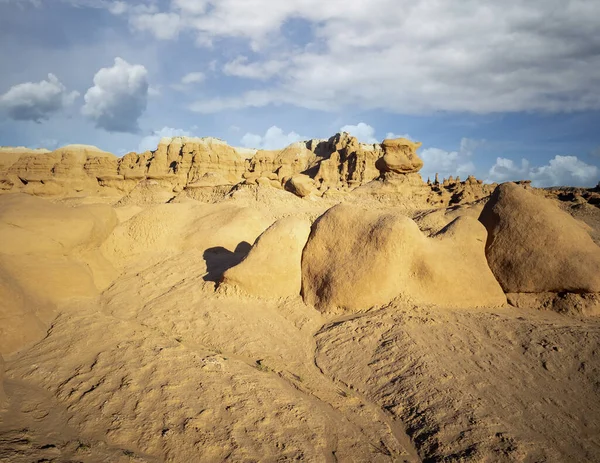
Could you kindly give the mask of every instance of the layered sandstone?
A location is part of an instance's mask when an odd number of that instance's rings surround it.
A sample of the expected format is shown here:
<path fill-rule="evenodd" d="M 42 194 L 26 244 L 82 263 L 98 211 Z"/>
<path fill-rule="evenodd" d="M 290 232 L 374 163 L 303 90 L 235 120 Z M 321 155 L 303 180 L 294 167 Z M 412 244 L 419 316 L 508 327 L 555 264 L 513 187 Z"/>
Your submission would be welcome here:
<path fill-rule="evenodd" d="M 322 193 L 329 189 L 353 189 L 381 176 L 376 164 L 383 156 L 392 165 L 391 170 L 416 173 L 422 165 L 416 154 L 419 144 L 404 140 L 385 140 L 383 144 L 364 144 L 346 133 L 339 133 L 327 140 L 312 140 L 294 143 L 281 150 L 257 150 L 233 147 L 216 138 L 173 137 L 161 139 L 156 150 L 142 153 L 129 153 L 120 158 L 91 146 L 71 145 L 53 151 L 3 148 L 0 152 L 0 191 L 23 191 L 34 194 L 65 195 L 85 191 L 130 193 L 141 182 L 151 180 L 165 190 L 178 192 L 188 188 L 205 187 L 207 178 L 220 178 L 217 186 L 243 183 L 282 188 L 294 177 L 303 175 L 312 179 L 311 187 Z M 410 159 L 410 169 L 395 167 L 399 156 Z M 306 189 L 298 188 L 301 196 L 305 196 Z M 291 182 L 291 191 L 296 191 Z"/>
<path fill-rule="evenodd" d="M 212 202 L 233 193 L 236 185 L 286 190 L 302 198 L 320 196 L 331 197 L 352 191 L 356 195 L 366 195 L 393 205 L 410 204 L 416 208 L 439 207 L 469 203 L 489 197 L 496 185 L 488 185 L 471 176 L 462 182 L 458 177 L 424 182 L 418 172 L 424 164 L 416 152 L 422 144 L 403 138 L 385 140 L 379 144 L 364 144 L 347 133 L 339 133 L 326 140 L 318 139 L 296 142 L 281 150 L 262 150 L 232 147 L 222 140 L 211 138 L 174 137 L 161 139 L 156 150 L 139 153 L 131 152 L 120 158 L 92 146 L 70 145 L 53 151 L 22 148 L 0 148 L 0 193 L 23 192 L 36 195 L 65 197 L 90 195 L 112 197 L 121 204 L 152 204 L 173 200 L 178 194 L 204 202 Z M 599 194 L 591 189 L 547 190 L 547 195 L 576 203 L 596 205 Z"/>

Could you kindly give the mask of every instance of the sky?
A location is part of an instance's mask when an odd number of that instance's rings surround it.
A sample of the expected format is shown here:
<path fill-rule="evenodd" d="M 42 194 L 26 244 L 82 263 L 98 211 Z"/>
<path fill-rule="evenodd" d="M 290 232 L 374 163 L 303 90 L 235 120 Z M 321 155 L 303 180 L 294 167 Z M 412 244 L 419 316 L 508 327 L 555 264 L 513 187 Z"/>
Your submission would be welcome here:
<path fill-rule="evenodd" d="M 486 182 L 531 179 L 536 186 L 566 185 L 595 186 L 600 180 L 600 2 L 595 0 L 271 0 L 0 0 L 0 145 L 53 148 L 74 143 L 90 144 L 119 155 L 154 149 L 162 136 L 215 136 L 233 145 L 276 150 L 301 139 L 326 138 L 345 130 L 368 144 L 400 136 L 424 143 L 418 153 L 424 159 L 423 178 L 475 175 Z"/>

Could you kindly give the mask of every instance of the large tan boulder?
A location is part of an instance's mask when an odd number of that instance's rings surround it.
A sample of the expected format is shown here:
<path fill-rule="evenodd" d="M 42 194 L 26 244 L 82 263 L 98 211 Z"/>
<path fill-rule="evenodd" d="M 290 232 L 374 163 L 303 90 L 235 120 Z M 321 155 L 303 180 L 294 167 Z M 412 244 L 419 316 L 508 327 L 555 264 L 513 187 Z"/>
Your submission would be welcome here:
<path fill-rule="evenodd" d="M 286 189 L 300 197 L 304 197 L 308 196 L 316 191 L 316 186 L 313 180 L 309 176 L 302 174 L 296 174 L 289 179 L 285 185 Z"/>
<path fill-rule="evenodd" d="M 490 267 L 506 293 L 564 292 L 589 293 L 600 292 L 600 250 L 580 223 L 568 214 L 559 209 L 551 200 L 536 195 L 513 183 L 506 183 L 497 187 L 482 212 L 479 218 L 488 231 L 486 254 Z"/>
<path fill-rule="evenodd" d="M 249 294 L 261 297 L 286 297 L 299 295 L 301 288 L 301 265 L 302 251 L 310 233 L 310 222 L 306 219 L 287 217 L 276 222 L 259 237 L 247 256 L 241 263 L 229 269 L 224 273 L 222 281 L 225 284 L 235 286 Z"/>
<path fill-rule="evenodd" d="M 423 166 L 423 162 L 416 153 L 417 149 L 421 146 L 421 142 L 413 142 L 405 138 L 400 138 L 396 139 L 385 139 L 381 145 L 385 154 L 377 161 L 376 166 L 381 172 L 393 172 L 401 174 L 405 174 L 418 172 Z"/>
<path fill-rule="evenodd" d="M 305 302 L 315 305 L 321 311 L 336 312 L 340 309 L 353 312 L 383 305 L 399 296 L 417 303 L 449 307 L 500 306 L 506 303 L 505 295 L 487 265 L 484 252 L 486 230 L 475 218 L 459 217 L 432 238 L 424 236 L 414 221 L 395 210 L 369 211 L 346 205 L 338 205 L 328 211 L 315 222 L 303 254 L 302 277 L 302 291 Z"/>

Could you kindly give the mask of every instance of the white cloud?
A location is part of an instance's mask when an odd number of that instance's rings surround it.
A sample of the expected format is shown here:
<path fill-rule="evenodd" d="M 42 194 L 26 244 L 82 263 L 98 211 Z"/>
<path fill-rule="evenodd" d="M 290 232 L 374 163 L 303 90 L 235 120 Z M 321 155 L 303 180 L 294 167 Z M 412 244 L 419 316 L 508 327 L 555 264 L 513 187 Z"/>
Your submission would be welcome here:
<path fill-rule="evenodd" d="M 276 126 L 271 126 L 266 132 L 264 136 L 251 133 L 246 133 L 242 138 L 240 142 L 242 146 L 252 148 L 271 150 L 284 148 L 295 142 L 306 139 L 306 138 L 292 131 L 286 134 L 284 133 L 282 129 Z"/>
<path fill-rule="evenodd" d="M 415 141 L 412 138 L 409 134 L 396 134 L 392 132 L 388 132 L 385 137 L 387 139 L 391 139 L 404 138 Z"/>
<path fill-rule="evenodd" d="M 181 82 L 181 83 L 185 85 L 190 84 L 194 84 L 203 82 L 205 79 L 205 74 L 201 72 L 191 72 L 182 77 Z"/>
<path fill-rule="evenodd" d="M 127 12 L 128 10 L 128 6 L 126 2 L 122 1 L 115 1 L 110 4 L 108 8 L 111 13 L 115 15 L 121 15 Z"/>
<path fill-rule="evenodd" d="M 273 103 L 278 104 L 284 101 L 284 98 L 269 91 L 253 91 L 245 93 L 242 97 L 219 98 L 215 98 L 203 101 L 197 101 L 188 106 L 190 110 L 196 112 L 208 114 L 218 112 L 229 110 L 235 110 L 247 107 L 263 107 Z"/>
<path fill-rule="evenodd" d="M 537 167 L 532 167 L 530 162 L 526 159 L 522 159 L 520 165 L 509 159 L 499 157 L 489 171 L 487 182 L 500 182 L 520 180 L 532 180 L 532 185 L 539 187 L 556 186 L 594 186 L 598 181 L 600 173 L 600 169 L 595 166 L 587 164 L 579 159 L 575 156 L 563 156 L 557 155 L 545 165 Z"/>
<path fill-rule="evenodd" d="M 600 61 L 598 54 L 597 19 L 600 15 L 600 3 L 583 0 L 542 0 L 497 2 L 493 0 L 436 2 L 429 0 L 364 0 L 342 1 L 300 0 L 288 1 L 262 0 L 174 0 L 170 9 L 149 17 L 134 13 L 131 19 L 136 28 L 153 32 L 158 38 L 173 38 L 181 30 L 192 31 L 198 44 L 212 45 L 220 38 L 244 39 L 258 57 L 251 63 L 235 60 L 223 69 L 228 74 L 254 78 L 277 74 L 277 83 L 271 86 L 270 102 L 282 101 L 282 93 L 290 96 L 283 101 L 298 106 L 336 110 L 356 106 L 366 109 L 381 109 L 401 113 L 420 113 L 436 111 L 470 111 L 480 113 L 539 110 L 546 111 L 570 111 L 600 108 Z M 294 43 L 286 34 L 286 23 L 293 19 L 307 22 L 311 32 L 302 36 L 294 35 Z M 240 104 L 252 105 L 252 99 L 243 94 L 203 107 L 215 111 L 231 107 L 232 98 Z"/>
<path fill-rule="evenodd" d="M 172 89 L 182 92 L 187 92 L 191 90 L 193 86 L 202 83 L 206 79 L 206 75 L 202 72 L 191 72 L 184 75 L 179 82 L 171 85 Z"/>
<path fill-rule="evenodd" d="M 117 16 L 128 14 L 133 15 L 138 15 L 149 14 L 158 12 L 156 5 L 152 4 L 140 3 L 134 4 L 130 2 L 120 1 L 113 1 L 108 3 L 104 2 L 99 3 L 93 0 L 89 1 L 81 0 L 65 0 L 75 6 L 100 7 L 107 8 L 110 13 Z"/>
<path fill-rule="evenodd" d="M 166 137 L 186 136 L 190 136 L 189 132 L 185 130 L 168 127 L 166 126 L 159 130 L 156 130 L 150 135 L 143 137 L 138 147 L 138 152 L 141 153 L 147 151 L 152 151 L 156 149 L 161 138 Z"/>
<path fill-rule="evenodd" d="M 209 3 L 209 0 L 172 0 L 172 5 L 177 9 L 181 10 L 185 14 L 204 14 Z"/>
<path fill-rule="evenodd" d="M 223 66 L 223 74 L 244 78 L 262 80 L 267 80 L 283 71 L 286 65 L 286 62 L 281 60 L 270 60 L 262 62 L 258 62 L 248 63 L 247 57 L 243 56 L 239 56 Z"/>
<path fill-rule="evenodd" d="M 94 121 L 96 126 L 111 132 L 136 132 L 138 128 L 138 119 L 146 109 L 149 86 L 147 79 L 147 69 L 141 65 L 132 65 L 117 56 L 113 67 L 100 69 L 94 77 L 94 85 L 85 94 L 85 103 L 82 109 L 82 113 Z"/>
<path fill-rule="evenodd" d="M 161 96 L 161 87 L 160 85 L 154 86 L 150 86 L 149 84 L 148 91 L 148 95 L 152 97 L 156 97 Z"/>
<path fill-rule="evenodd" d="M 73 103 L 80 94 L 76 91 L 68 92 L 66 88 L 54 74 L 48 74 L 48 79 L 36 83 L 30 82 L 23 83 L 13 86 L 4 94 L 0 96 L 0 108 L 5 109 L 9 117 L 15 120 L 26 120 L 40 122 L 41 120 L 48 119 L 50 115 Z"/>
<path fill-rule="evenodd" d="M 163 40 L 171 40 L 177 38 L 182 26 L 182 21 L 179 15 L 174 13 L 143 13 L 145 14 L 133 15 L 130 19 L 130 24 L 134 30 L 151 32 L 156 38 Z"/>
<path fill-rule="evenodd" d="M 363 122 L 360 122 L 356 125 L 346 125 L 340 128 L 340 132 L 346 132 L 354 136 L 361 142 L 371 144 L 378 143 L 378 141 L 375 137 L 375 129 L 371 126 Z"/>
<path fill-rule="evenodd" d="M 459 176 L 463 179 L 469 175 L 474 175 L 476 168 L 472 160 L 472 157 L 476 149 L 482 145 L 486 141 L 467 138 L 462 138 L 459 149 L 455 151 L 448 151 L 434 147 L 423 149 L 419 155 L 424 162 L 424 166 L 420 172 L 423 178 L 427 178 L 434 179 L 437 172 L 440 179 Z"/>

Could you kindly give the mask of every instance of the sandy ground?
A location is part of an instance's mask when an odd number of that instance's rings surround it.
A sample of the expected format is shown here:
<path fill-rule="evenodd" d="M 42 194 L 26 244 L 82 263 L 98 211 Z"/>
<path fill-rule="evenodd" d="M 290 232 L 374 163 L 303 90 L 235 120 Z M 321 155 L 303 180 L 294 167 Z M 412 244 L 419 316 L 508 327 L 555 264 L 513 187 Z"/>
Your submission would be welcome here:
<path fill-rule="evenodd" d="M 94 296 L 65 298 L 58 301 L 45 337 L 4 356 L 6 401 L 0 411 L 0 460 L 8 462 L 52 461 L 57 462 L 175 462 L 266 461 L 363 462 L 394 461 L 555 462 L 600 460 L 600 320 L 508 307 L 497 309 L 436 309 L 398 301 L 357 314 L 328 319 L 297 296 L 285 299 L 256 299 L 216 283 L 223 272 L 243 259 L 254 239 L 277 218 L 293 214 L 313 219 L 333 204 L 299 199 L 282 191 L 284 200 L 270 197 L 268 201 L 242 195 L 224 206 L 183 203 L 153 207 L 130 205 L 116 209 L 119 224 L 98 249 L 115 269 L 111 279 Z M 437 230 L 458 213 L 454 210 L 434 215 L 413 211 L 425 232 Z M 463 209 L 466 214 L 477 213 L 477 207 Z"/>

